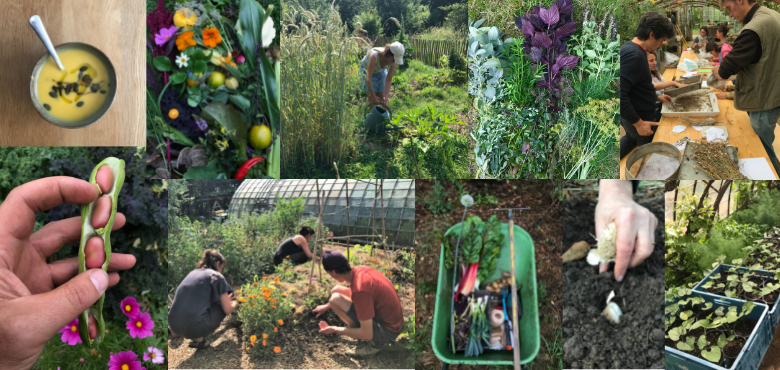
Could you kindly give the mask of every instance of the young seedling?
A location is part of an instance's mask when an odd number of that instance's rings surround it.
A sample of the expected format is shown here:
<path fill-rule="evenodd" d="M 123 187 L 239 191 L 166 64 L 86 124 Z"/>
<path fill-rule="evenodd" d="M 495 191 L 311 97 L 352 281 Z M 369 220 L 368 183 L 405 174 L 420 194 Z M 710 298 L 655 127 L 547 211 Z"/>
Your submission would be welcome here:
<path fill-rule="evenodd" d="M 79 273 L 86 271 L 86 255 L 85 248 L 88 240 L 93 237 L 100 237 L 103 241 L 106 260 L 101 267 L 106 272 L 111 258 L 111 252 L 110 233 L 116 217 L 118 195 L 125 180 L 125 165 L 124 161 L 113 157 L 109 157 L 100 162 L 93 170 L 88 181 L 97 187 L 100 195 L 107 197 L 111 200 L 110 216 L 106 225 L 102 228 L 95 229 L 92 224 L 93 214 L 97 201 L 81 206 L 82 229 L 79 253 Z M 97 302 L 79 315 L 79 334 L 83 343 L 93 345 L 93 340 L 89 338 L 88 325 L 90 312 L 94 316 L 97 332 L 94 344 L 99 344 L 105 331 L 105 326 L 102 313 L 105 292 Z M 99 169 L 104 166 L 108 166 L 111 170 L 114 177 L 112 184 L 108 192 L 103 194 L 97 182 L 96 177 Z"/>

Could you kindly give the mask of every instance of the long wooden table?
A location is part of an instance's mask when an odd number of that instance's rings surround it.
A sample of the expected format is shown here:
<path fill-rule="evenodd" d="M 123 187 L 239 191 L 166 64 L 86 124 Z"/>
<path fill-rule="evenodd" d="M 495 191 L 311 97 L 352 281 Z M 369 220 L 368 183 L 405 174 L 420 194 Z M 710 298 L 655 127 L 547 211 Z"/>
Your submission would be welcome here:
<path fill-rule="evenodd" d="M 728 142 L 738 148 L 739 158 L 752 158 L 765 157 L 776 178 L 778 176 L 758 136 L 751 127 L 747 113 L 734 108 L 734 101 L 729 99 L 718 99 L 719 115 L 715 118 L 724 122 L 728 119 L 731 123 L 722 124 L 728 130 Z M 663 116 L 660 121 L 656 132 L 653 138 L 653 142 L 664 142 L 672 144 L 685 137 L 697 142 L 702 142 L 702 132 L 696 130 L 689 125 L 682 122 L 680 118 Z M 685 73 L 674 67 L 667 67 L 663 75 L 665 81 L 670 81 L 676 76 L 678 80 Z M 625 165 L 628 154 L 620 162 L 620 178 L 625 180 Z M 697 56 L 692 52 L 684 52 L 680 60 L 687 58 L 695 60 Z M 686 125 L 686 130 L 681 133 L 672 132 L 673 127 L 678 125 Z M 636 173 L 640 164 L 635 163 L 632 173 Z M 704 119 L 699 116 L 692 119 Z M 717 90 L 716 93 L 725 91 Z"/>

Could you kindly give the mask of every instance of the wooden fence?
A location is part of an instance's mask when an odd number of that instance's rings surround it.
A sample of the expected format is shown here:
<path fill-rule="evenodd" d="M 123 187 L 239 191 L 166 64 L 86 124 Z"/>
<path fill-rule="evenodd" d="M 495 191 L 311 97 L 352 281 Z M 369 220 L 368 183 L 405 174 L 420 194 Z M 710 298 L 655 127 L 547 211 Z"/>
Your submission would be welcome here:
<path fill-rule="evenodd" d="M 431 66 L 438 67 L 439 59 L 443 56 L 449 54 L 450 50 L 454 48 L 455 50 L 460 51 L 465 60 L 467 57 L 467 40 L 465 37 L 461 40 L 426 40 L 413 37 L 408 37 L 409 41 L 415 49 L 413 59 L 421 61 L 426 64 Z M 393 42 L 395 38 L 387 37 L 379 37 L 374 43 L 374 47 L 382 47 Z"/>

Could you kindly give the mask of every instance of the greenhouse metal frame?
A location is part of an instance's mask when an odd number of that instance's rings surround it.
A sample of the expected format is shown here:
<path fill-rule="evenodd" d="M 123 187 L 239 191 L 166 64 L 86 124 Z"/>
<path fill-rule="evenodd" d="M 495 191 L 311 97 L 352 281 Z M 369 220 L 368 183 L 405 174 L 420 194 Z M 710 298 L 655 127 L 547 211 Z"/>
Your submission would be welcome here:
<path fill-rule="evenodd" d="M 414 245 L 414 215 L 415 189 L 414 180 L 407 179 L 369 180 L 352 179 L 348 180 L 330 179 L 326 180 L 304 179 L 287 179 L 283 180 L 262 179 L 258 180 L 244 180 L 233 196 L 228 211 L 229 217 L 241 218 L 253 212 L 264 212 L 273 209 L 277 196 L 284 199 L 305 197 L 305 206 L 302 216 L 320 217 L 320 204 L 322 204 L 322 224 L 328 227 L 333 233 L 333 237 L 326 239 L 331 243 L 345 243 L 349 244 L 377 242 L 381 244 L 383 234 L 386 238 L 387 247 L 411 249 Z"/>

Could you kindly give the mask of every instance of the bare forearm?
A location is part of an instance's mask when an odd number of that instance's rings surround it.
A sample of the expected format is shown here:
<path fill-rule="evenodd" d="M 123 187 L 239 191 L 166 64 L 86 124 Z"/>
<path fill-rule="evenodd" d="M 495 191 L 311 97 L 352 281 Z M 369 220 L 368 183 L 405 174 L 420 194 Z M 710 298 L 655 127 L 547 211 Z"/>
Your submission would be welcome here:
<path fill-rule="evenodd" d="M 600 181 L 599 188 L 599 201 L 607 197 L 614 198 L 621 198 L 626 197 L 630 199 L 633 197 L 632 184 L 630 181 L 622 180 L 607 180 L 605 179 Z"/>
<path fill-rule="evenodd" d="M 368 334 L 361 328 L 356 328 L 336 327 L 335 329 L 337 333 L 348 336 L 353 338 L 358 339 L 369 341 L 373 339 L 373 336 Z"/>

